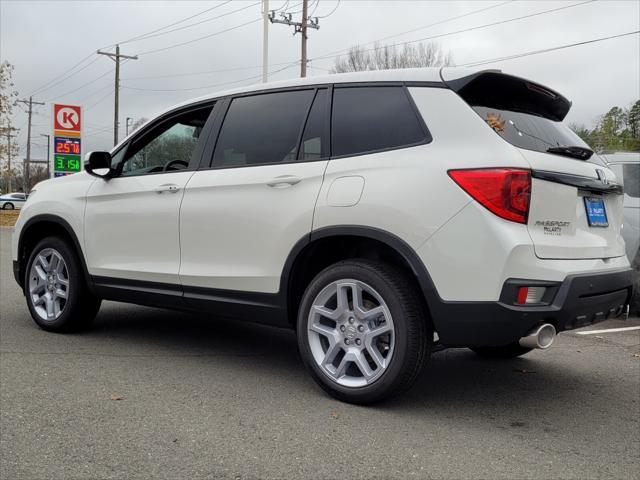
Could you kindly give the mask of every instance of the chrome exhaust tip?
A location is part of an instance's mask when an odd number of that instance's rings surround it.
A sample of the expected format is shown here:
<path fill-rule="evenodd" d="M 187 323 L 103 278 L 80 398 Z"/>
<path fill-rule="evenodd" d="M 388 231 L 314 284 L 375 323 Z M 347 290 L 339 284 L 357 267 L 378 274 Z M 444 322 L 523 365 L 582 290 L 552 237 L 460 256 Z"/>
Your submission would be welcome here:
<path fill-rule="evenodd" d="M 543 324 L 536 328 L 526 336 L 521 338 L 519 341 L 520 346 L 526 348 L 541 349 L 545 349 L 551 346 L 556 336 L 556 329 L 552 324 Z"/>

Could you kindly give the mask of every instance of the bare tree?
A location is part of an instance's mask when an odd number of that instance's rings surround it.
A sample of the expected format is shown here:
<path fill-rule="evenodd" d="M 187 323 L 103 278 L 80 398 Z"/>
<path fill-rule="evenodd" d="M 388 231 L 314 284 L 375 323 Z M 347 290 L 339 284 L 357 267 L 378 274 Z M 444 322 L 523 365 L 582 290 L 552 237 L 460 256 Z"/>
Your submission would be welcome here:
<path fill-rule="evenodd" d="M 130 134 L 138 129 L 148 121 L 148 119 L 144 117 L 141 117 L 133 121 L 130 128 Z"/>
<path fill-rule="evenodd" d="M 381 45 L 376 43 L 372 49 L 366 49 L 357 45 L 350 48 L 347 54 L 336 58 L 332 73 L 409 68 L 420 67 L 432 67 L 449 66 L 453 64 L 451 52 L 444 52 L 440 45 L 434 42 L 415 44 L 406 43 L 400 48 L 396 45 Z"/>

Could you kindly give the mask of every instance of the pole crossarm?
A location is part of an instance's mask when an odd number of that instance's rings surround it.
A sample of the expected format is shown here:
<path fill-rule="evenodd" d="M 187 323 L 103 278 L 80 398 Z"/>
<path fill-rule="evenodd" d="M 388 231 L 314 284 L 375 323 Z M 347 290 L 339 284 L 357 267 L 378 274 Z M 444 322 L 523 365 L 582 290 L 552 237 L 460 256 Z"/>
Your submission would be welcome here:
<path fill-rule="evenodd" d="M 308 28 L 319 29 L 318 17 L 312 18 L 308 15 L 308 0 L 303 0 L 302 17 L 300 22 L 294 22 L 291 13 L 281 13 L 281 19 L 276 18 L 276 14 L 273 10 L 270 12 L 269 19 L 271 23 L 282 24 L 290 26 L 294 26 L 294 35 L 299 32 L 301 35 L 301 44 L 300 77 L 302 78 L 306 77 L 307 61 L 307 41 L 308 37 L 307 32 Z"/>
<path fill-rule="evenodd" d="M 40 102 L 34 101 L 32 97 L 29 97 L 29 99 L 22 99 L 17 101 L 16 103 L 23 103 L 28 105 L 28 119 L 27 142 L 27 155 L 24 164 L 24 172 L 23 177 L 24 187 L 24 191 L 27 192 L 29 191 L 30 163 L 31 159 L 31 145 L 32 127 L 32 123 L 33 105 L 45 105 L 45 102 Z"/>
<path fill-rule="evenodd" d="M 115 62 L 115 78 L 114 101 L 114 146 L 118 144 L 119 111 L 120 67 L 120 59 L 138 60 L 138 55 L 127 55 L 121 54 L 119 45 L 116 45 L 116 52 L 106 52 L 101 50 L 97 50 L 97 54 L 107 56 Z"/>

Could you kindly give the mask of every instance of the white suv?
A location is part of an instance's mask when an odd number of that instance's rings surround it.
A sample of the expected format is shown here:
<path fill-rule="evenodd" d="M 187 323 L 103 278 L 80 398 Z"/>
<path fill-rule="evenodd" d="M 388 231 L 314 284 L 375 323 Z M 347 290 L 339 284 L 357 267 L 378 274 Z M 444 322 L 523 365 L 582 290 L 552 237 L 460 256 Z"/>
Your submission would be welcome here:
<path fill-rule="evenodd" d="M 309 78 L 244 88 L 200 99 L 174 108 L 151 121 L 111 151 L 89 153 L 83 173 L 40 183 L 21 212 L 13 240 L 14 271 L 35 322 L 48 331 L 66 331 L 91 323 L 103 299 L 196 311 L 297 329 L 301 357 L 320 386 L 340 400 L 368 404 L 410 387 L 435 347 L 469 347 L 484 357 L 513 357 L 551 344 L 556 333 L 602 321 L 625 313 L 632 290 L 631 273 L 621 237 L 622 189 L 612 172 L 562 122 L 571 105 L 565 97 L 541 85 L 495 71 L 474 71 L 444 68 L 371 72 Z"/>

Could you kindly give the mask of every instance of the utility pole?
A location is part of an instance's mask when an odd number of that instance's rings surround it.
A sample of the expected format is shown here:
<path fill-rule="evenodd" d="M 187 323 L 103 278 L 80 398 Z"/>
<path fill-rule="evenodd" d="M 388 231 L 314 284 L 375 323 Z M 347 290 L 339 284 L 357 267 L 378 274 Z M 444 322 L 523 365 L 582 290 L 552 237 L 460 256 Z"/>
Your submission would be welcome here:
<path fill-rule="evenodd" d="M 119 87 L 120 65 L 120 60 L 121 58 L 133 60 L 137 60 L 138 56 L 131 56 L 120 54 L 120 48 L 117 44 L 115 53 L 105 52 L 98 50 L 96 54 L 107 56 L 115 61 L 115 81 L 114 104 L 114 147 L 118 142 L 118 128 L 119 124 L 118 120 L 119 110 Z"/>
<path fill-rule="evenodd" d="M 51 178 L 50 175 L 50 135 L 46 134 L 40 134 L 40 136 L 48 138 L 47 139 L 47 178 Z"/>
<path fill-rule="evenodd" d="M 32 121 L 33 105 L 45 105 L 45 102 L 38 102 L 34 101 L 30 95 L 29 100 L 22 99 L 17 101 L 28 105 L 28 118 L 27 141 L 27 149 L 25 162 L 24 169 L 24 185 L 25 193 L 28 193 L 29 187 L 30 166 L 31 156 L 31 137 Z"/>
<path fill-rule="evenodd" d="M 262 10 L 263 18 L 263 48 L 262 63 L 263 61 L 262 70 L 262 81 L 263 83 L 267 82 L 268 78 L 268 39 L 269 13 L 269 0 L 262 0 L 263 12 Z"/>
<path fill-rule="evenodd" d="M 302 20 L 302 24 L 300 29 L 301 35 L 301 78 L 306 77 L 307 61 L 307 28 L 308 6 L 308 0 L 303 0 Z"/>
<path fill-rule="evenodd" d="M 307 32 L 308 28 L 319 29 L 318 18 L 308 18 L 308 0 L 303 0 L 302 17 L 300 22 L 296 22 L 292 21 L 292 14 L 281 13 L 281 19 L 275 19 L 275 11 L 271 11 L 269 18 L 271 23 L 286 24 L 284 25 L 294 26 L 294 35 L 297 33 L 301 33 L 301 67 L 300 74 L 301 78 L 306 77 L 307 61 Z"/>
<path fill-rule="evenodd" d="M 7 161 L 8 159 L 7 171 L 8 191 L 5 193 L 10 193 L 12 190 L 11 163 L 11 138 L 15 138 L 16 136 L 10 133 L 18 129 L 13 128 L 9 122 L 6 130 L 7 144 Z"/>

